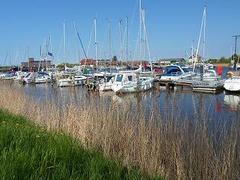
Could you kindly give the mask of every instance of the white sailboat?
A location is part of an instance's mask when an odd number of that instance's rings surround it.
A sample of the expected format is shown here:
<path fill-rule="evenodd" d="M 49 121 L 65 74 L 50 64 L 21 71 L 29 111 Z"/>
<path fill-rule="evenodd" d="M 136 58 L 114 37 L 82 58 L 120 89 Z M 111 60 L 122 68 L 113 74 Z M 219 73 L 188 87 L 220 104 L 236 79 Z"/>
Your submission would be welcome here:
<path fill-rule="evenodd" d="M 72 74 L 68 74 L 67 71 L 68 68 L 67 67 L 65 63 L 64 71 L 59 75 L 61 76 L 57 77 L 57 86 L 60 87 L 66 87 L 73 86 Z M 66 60 L 66 25 L 64 21 L 63 26 L 63 37 L 64 53 L 64 60 Z"/>
<path fill-rule="evenodd" d="M 201 64 L 199 64 L 202 72 L 195 77 L 196 81 L 198 79 L 202 81 L 214 81 L 219 80 L 221 79 L 221 75 L 220 77 L 213 68 L 213 65 L 209 64 L 207 64 L 203 61 L 205 61 L 205 50 L 206 36 L 206 32 L 207 14 L 207 8 L 205 5 L 203 12 L 201 25 L 199 37 L 196 52 L 195 56 L 194 60 L 195 59 L 193 67 L 193 72 L 195 69 L 197 60 L 199 56 L 200 46 L 201 42 L 202 44 L 202 57 Z"/>
<path fill-rule="evenodd" d="M 228 72 L 228 74 L 229 78 L 225 81 L 224 86 L 225 90 L 233 92 L 240 92 L 240 71 L 238 69 L 237 62 L 235 59 L 234 66 L 235 67 L 234 71 L 232 71 Z M 235 39 L 235 51 L 234 56 L 237 55 L 237 43 L 238 37 L 240 37 L 238 34 L 237 36 L 233 36 Z"/>

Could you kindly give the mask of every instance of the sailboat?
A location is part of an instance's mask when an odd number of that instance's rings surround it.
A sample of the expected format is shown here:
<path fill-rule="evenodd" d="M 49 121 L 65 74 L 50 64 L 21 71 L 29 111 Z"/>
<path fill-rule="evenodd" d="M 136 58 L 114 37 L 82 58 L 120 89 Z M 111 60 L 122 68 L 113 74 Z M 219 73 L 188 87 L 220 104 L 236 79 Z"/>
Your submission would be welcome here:
<path fill-rule="evenodd" d="M 222 79 L 221 81 L 221 76 L 218 75 L 214 69 L 208 69 L 208 65 L 207 67 L 203 59 L 201 65 L 200 63 L 200 74 L 196 74 L 198 75 L 192 77 L 192 85 L 193 91 L 202 92 L 212 93 L 216 93 L 220 90 L 223 89 L 223 85 L 224 81 Z M 204 60 L 204 57 L 205 59 L 205 47 L 206 29 L 207 9 L 207 8 L 205 5 L 203 12 L 202 20 L 201 25 L 199 37 L 198 41 L 197 48 L 195 56 L 195 61 L 193 67 L 193 71 L 195 71 L 196 67 L 196 62 L 199 56 L 200 44 L 202 40 L 202 51 L 203 49 L 202 56 Z M 203 41 L 202 39 L 202 33 L 203 35 Z"/>
<path fill-rule="evenodd" d="M 65 63 L 64 70 L 57 78 L 57 86 L 60 87 L 67 87 L 75 85 L 73 83 L 73 78 L 72 80 L 73 75 L 70 71 L 69 73 L 67 72 L 68 68 Z M 66 57 L 66 25 L 64 21 L 63 26 L 63 37 L 64 53 L 64 60 L 67 60 L 65 59 Z"/>
<path fill-rule="evenodd" d="M 57 86 L 60 87 L 67 87 L 75 85 L 73 83 L 73 78 L 74 74 L 70 71 L 67 71 L 67 67 L 66 64 L 63 72 L 61 72 L 57 78 Z"/>
<path fill-rule="evenodd" d="M 228 72 L 228 76 L 229 78 L 224 82 L 224 86 L 225 90 L 233 92 L 240 92 L 240 70 L 239 72 L 240 68 L 238 71 L 237 62 L 237 60 L 235 60 L 234 63 L 234 67 L 235 67 L 234 71 L 232 71 Z M 237 42 L 239 36 L 233 36 L 235 39 L 235 52 L 233 57 L 235 57 L 236 59 L 237 51 Z"/>
<path fill-rule="evenodd" d="M 38 71 L 39 72 L 35 73 L 34 82 L 36 84 L 40 84 L 49 83 L 53 80 L 51 76 L 50 76 L 46 70 L 47 70 L 47 68 L 46 64 L 44 65 L 41 63 L 39 63 Z M 53 57 L 52 56 L 52 53 L 50 53 L 49 52 L 49 44 L 51 44 L 51 37 L 50 35 L 48 40 L 46 40 L 46 46 L 45 44 L 46 50 L 45 48 L 45 53 L 42 53 L 42 49 L 40 46 L 40 51 L 41 61 L 44 62 L 49 60 L 49 56 Z M 51 52 L 52 52 L 52 44 L 51 46 Z"/>
<path fill-rule="evenodd" d="M 111 68 L 107 68 L 105 67 L 102 71 L 94 74 L 95 78 L 100 79 L 98 87 L 99 91 L 110 91 L 112 90 L 112 86 L 114 81 L 117 70 L 110 67 Z M 111 23 L 112 22 L 108 21 L 108 29 L 109 51 L 109 61 L 112 57 L 112 44 L 111 39 L 112 41 L 111 28 Z"/>

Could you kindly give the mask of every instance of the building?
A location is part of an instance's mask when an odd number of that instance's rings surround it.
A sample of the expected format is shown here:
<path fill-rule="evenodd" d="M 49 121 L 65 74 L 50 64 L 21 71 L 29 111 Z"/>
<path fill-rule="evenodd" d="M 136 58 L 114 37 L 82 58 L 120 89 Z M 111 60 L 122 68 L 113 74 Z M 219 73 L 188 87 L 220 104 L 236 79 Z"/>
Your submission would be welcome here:
<path fill-rule="evenodd" d="M 162 58 L 164 59 L 159 59 L 158 62 L 160 65 L 164 65 L 177 64 L 182 64 L 186 63 L 186 60 L 183 58 Z"/>
<path fill-rule="evenodd" d="M 106 66 L 104 67 L 112 66 L 116 66 L 118 65 L 118 61 L 114 61 L 110 60 L 106 59 L 108 60 L 99 60 L 97 61 L 93 59 L 84 59 L 80 60 L 80 65 L 93 66 L 98 66 L 96 65 L 101 66 Z"/>
<path fill-rule="evenodd" d="M 39 69 L 43 69 L 50 68 L 54 67 L 54 66 L 51 61 L 52 60 L 37 60 L 37 61 L 33 58 L 29 58 L 27 62 L 21 62 L 21 68 L 24 69 L 28 68 L 28 70 L 33 71 L 38 71 Z"/>
<path fill-rule="evenodd" d="M 96 60 L 92 59 L 83 59 L 81 60 L 80 61 L 80 65 L 92 66 L 96 66 Z"/>

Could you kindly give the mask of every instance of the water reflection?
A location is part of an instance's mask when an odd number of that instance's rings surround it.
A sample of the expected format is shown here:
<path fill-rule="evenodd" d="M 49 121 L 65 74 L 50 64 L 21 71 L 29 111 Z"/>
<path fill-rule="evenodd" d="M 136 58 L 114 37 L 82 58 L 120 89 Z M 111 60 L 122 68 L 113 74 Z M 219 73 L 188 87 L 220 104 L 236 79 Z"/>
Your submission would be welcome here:
<path fill-rule="evenodd" d="M 238 94 L 225 94 L 224 99 L 224 103 L 228 108 L 229 106 L 229 110 L 232 111 L 240 111 L 240 95 Z"/>

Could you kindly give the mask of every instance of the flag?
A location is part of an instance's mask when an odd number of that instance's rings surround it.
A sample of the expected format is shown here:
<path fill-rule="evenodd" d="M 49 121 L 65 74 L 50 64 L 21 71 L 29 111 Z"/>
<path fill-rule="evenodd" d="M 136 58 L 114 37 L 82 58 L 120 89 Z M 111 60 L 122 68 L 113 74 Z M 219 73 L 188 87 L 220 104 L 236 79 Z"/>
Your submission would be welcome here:
<path fill-rule="evenodd" d="M 48 55 L 52 57 L 53 55 L 53 53 L 48 52 Z"/>

